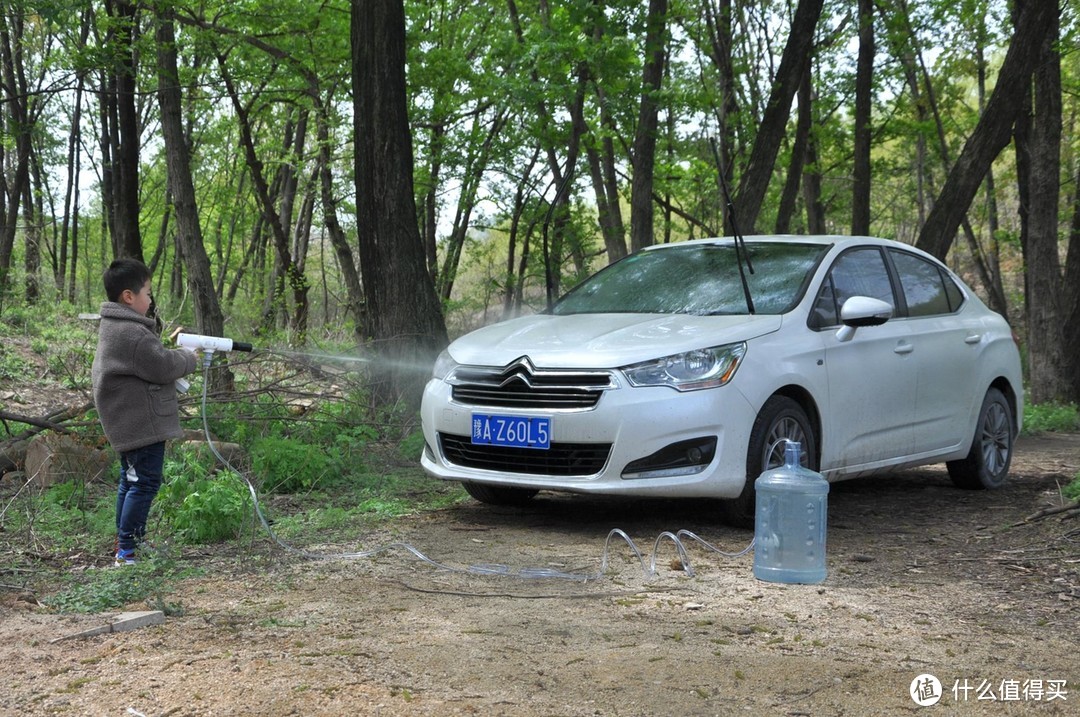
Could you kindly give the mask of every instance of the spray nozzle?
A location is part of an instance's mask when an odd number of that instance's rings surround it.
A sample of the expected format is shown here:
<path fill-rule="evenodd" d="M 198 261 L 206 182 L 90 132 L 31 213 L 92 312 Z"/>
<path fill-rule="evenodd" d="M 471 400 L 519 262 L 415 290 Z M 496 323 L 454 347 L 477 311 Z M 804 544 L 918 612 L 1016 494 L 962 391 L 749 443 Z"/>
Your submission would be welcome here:
<path fill-rule="evenodd" d="M 235 342 L 231 339 L 227 338 L 183 333 L 179 333 L 176 337 L 177 345 L 185 348 L 210 354 L 216 351 L 239 351 L 250 352 L 254 349 L 250 343 L 240 342 Z"/>

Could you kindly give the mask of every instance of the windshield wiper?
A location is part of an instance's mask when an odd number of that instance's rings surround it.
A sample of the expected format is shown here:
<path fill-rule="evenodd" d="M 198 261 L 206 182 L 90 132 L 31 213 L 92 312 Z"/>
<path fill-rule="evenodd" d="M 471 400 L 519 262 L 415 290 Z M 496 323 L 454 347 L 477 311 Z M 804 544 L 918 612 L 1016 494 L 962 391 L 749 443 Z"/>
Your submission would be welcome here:
<path fill-rule="evenodd" d="M 734 239 L 734 243 L 740 279 L 749 314 L 756 314 L 749 285 L 744 268 L 744 261 L 749 274 L 755 274 L 746 246 L 745 240 L 738 228 L 735 210 L 716 143 L 715 138 L 710 137 L 709 139 L 717 169 L 719 185 L 726 205 Z"/>

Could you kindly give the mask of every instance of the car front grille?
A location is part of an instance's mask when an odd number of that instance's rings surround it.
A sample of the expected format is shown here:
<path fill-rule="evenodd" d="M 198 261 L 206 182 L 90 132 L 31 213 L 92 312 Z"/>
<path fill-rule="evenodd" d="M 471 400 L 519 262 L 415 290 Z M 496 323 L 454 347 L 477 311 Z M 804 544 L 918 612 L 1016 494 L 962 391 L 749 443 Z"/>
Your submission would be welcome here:
<path fill-rule="evenodd" d="M 451 379 L 453 400 L 464 405 L 518 409 L 544 409 L 548 410 L 589 409 L 596 405 L 604 391 L 618 386 L 611 372 L 602 371 L 538 370 L 524 357 L 505 367 L 460 366 Z"/>
<path fill-rule="evenodd" d="M 611 444 L 552 443 L 549 449 L 545 450 L 477 444 L 472 444 L 469 437 L 440 433 L 439 439 L 442 452 L 448 461 L 458 466 L 511 473 L 568 477 L 593 475 L 601 471 L 606 463 L 611 450 Z"/>

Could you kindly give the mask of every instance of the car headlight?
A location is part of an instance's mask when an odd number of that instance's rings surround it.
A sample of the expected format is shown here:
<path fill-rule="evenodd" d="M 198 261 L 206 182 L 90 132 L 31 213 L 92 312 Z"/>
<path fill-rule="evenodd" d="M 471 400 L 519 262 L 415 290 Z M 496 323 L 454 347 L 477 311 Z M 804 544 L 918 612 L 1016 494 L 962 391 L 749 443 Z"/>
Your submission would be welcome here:
<path fill-rule="evenodd" d="M 624 367 L 622 371 L 633 386 L 668 386 L 680 391 L 688 391 L 723 386 L 732 379 L 746 352 L 746 344 L 742 342 L 715 347 L 691 351 Z"/>
<path fill-rule="evenodd" d="M 448 350 L 443 350 L 436 359 L 432 371 L 432 378 L 440 380 L 445 380 L 448 375 L 458 366 L 457 362 L 452 358 Z"/>

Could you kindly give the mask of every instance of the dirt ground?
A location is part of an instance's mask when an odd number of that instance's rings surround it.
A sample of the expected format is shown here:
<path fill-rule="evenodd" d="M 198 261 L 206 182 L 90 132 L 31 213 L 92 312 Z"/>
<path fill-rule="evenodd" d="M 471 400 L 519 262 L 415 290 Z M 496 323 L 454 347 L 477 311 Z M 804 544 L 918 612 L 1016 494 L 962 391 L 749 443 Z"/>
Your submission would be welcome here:
<path fill-rule="evenodd" d="M 102 623 L 101 616 L 52 616 L 6 594 L 0 610 L 0 660 L 5 665 L 0 715 L 905 715 L 925 710 L 942 714 L 1080 714 L 1080 522 L 1055 516 L 1024 524 L 1025 517 L 1060 501 L 1058 490 L 1080 467 L 1080 435 L 1049 435 L 1020 441 L 1011 482 L 1000 492 L 959 492 L 939 468 L 836 484 L 829 496 L 827 580 L 816 586 L 765 584 L 752 576 L 752 554 L 730 559 L 687 541 L 694 576 L 682 571 L 672 542 L 660 542 L 656 576 L 648 576 L 623 540 L 610 542 L 606 574 L 589 582 L 445 571 L 396 548 L 369 559 L 306 560 L 290 556 L 265 541 L 246 555 L 183 556 L 206 571 L 169 597 L 184 608 L 159 626 L 80 639 L 54 640 Z M 599 572 L 609 530 L 622 528 L 648 557 L 660 532 L 688 529 L 727 552 L 744 548 L 752 535 L 720 525 L 715 504 L 542 496 L 524 509 L 497 508 L 471 503 L 395 522 L 391 531 L 365 536 L 363 544 L 316 546 L 328 552 L 367 550 L 399 540 L 456 569 L 500 562 L 513 570 L 541 567 L 579 574 Z M 942 683 L 937 706 L 921 708 L 909 693 L 914 679 L 928 673 Z"/>

